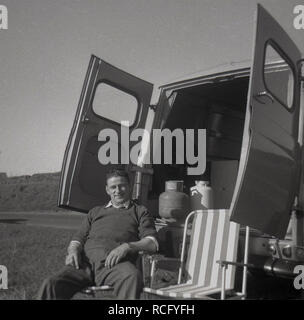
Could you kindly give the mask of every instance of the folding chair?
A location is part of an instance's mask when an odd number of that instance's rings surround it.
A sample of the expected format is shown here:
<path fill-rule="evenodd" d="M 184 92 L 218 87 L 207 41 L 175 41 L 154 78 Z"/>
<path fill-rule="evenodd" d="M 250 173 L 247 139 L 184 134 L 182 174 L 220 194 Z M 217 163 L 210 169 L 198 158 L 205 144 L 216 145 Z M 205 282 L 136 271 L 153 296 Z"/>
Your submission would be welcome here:
<path fill-rule="evenodd" d="M 156 289 L 145 287 L 143 292 L 165 297 L 197 299 L 203 298 L 207 299 L 211 298 L 206 296 L 212 295 L 217 293 L 221 293 L 221 299 L 225 299 L 226 293 L 234 289 L 235 275 L 236 266 L 243 266 L 243 277 L 242 292 L 234 294 L 234 297 L 241 298 L 245 298 L 246 292 L 246 281 L 248 254 L 249 232 L 249 228 L 246 226 L 246 237 L 244 255 L 244 263 L 240 263 L 236 262 L 239 233 L 239 225 L 229 221 L 229 210 L 224 210 L 199 210 L 191 212 L 186 219 L 184 229 L 181 257 L 179 261 L 179 266 L 178 283 L 164 288 Z M 158 260 L 154 260 L 151 266 L 151 283 L 153 281 Z M 173 260 L 169 258 L 168 262 Z"/>

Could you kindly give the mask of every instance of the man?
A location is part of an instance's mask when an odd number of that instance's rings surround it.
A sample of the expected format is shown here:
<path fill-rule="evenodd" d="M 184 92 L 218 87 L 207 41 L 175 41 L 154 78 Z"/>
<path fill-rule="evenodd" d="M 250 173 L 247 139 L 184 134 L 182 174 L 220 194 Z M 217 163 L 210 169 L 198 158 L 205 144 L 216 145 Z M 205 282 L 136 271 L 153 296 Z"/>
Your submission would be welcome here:
<path fill-rule="evenodd" d="M 153 220 L 144 206 L 138 205 L 130 200 L 130 189 L 129 178 L 126 172 L 119 170 L 113 170 L 106 176 L 106 191 L 111 199 L 107 205 L 94 208 L 90 210 L 81 227 L 73 238 L 68 248 L 68 254 L 66 258 L 66 266 L 60 272 L 44 281 L 38 293 L 38 299 L 69 299 L 77 292 L 90 285 L 111 285 L 114 289 L 114 294 L 120 299 L 138 299 L 143 286 L 142 275 L 135 265 L 138 251 L 156 252 L 158 248 L 158 243 L 156 239 L 156 232 Z"/>

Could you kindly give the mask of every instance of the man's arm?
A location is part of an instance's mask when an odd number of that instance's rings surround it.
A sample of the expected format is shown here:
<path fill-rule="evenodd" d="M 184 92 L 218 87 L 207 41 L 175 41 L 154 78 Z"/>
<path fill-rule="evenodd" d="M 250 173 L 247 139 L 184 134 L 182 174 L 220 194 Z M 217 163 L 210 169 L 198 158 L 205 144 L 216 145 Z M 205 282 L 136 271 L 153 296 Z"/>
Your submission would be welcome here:
<path fill-rule="evenodd" d="M 111 251 L 107 257 L 105 263 L 105 267 L 111 268 L 118 263 L 129 253 L 136 253 L 140 251 L 146 251 L 152 253 L 156 252 L 158 248 L 157 249 L 157 244 L 150 237 L 146 237 L 142 239 L 141 240 L 132 242 L 124 243 L 119 246 Z"/>
<path fill-rule="evenodd" d="M 72 240 L 69 245 L 67 250 L 68 252 L 68 253 L 65 260 L 65 265 L 70 265 L 76 268 L 78 270 L 81 264 L 81 258 L 82 246 L 80 242 Z"/>
<path fill-rule="evenodd" d="M 72 240 L 69 245 L 67 250 L 68 252 L 65 262 L 66 265 L 70 265 L 76 268 L 78 270 L 81 264 L 81 255 L 83 248 L 91 227 L 92 215 L 92 210 L 91 210 L 83 221 L 79 229 L 75 235 L 73 236 Z"/>
<path fill-rule="evenodd" d="M 151 216 L 146 208 L 142 206 L 138 206 L 136 209 L 136 213 L 138 216 L 139 223 L 138 227 L 140 240 L 132 242 L 124 243 L 111 251 L 107 257 L 105 262 L 105 266 L 111 268 L 120 261 L 129 253 L 135 253 L 141 251 L 146 251 L 152 253 L 158 251 L 158 242 L 156 236 L 157 235 L 153 218 Z"/>

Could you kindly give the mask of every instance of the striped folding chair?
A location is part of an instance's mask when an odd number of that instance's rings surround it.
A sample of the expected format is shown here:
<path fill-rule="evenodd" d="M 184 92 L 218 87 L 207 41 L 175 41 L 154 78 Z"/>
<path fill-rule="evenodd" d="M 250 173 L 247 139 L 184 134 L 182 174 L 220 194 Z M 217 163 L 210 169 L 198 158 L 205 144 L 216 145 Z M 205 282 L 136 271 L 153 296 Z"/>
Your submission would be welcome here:
<path fill-rule="evenodd" d="M 156 289 L 145 287 L 143 292 L 165 297 L 197 299 L 206 299 L 211 294 L 221 293 L 221 299 L 225 299 L 226 292 L 234 290 L 235 274 L 235 270 L 237 266 L 243 266 L 243 279 L 242 292 L 234 294 L 234 297 L 245 298 L 246 288 L 246 282 L 249 232 L 249 228 L 246 228 L 246 235 L 244 259 L 244 263 L 240 263 L 236 262 L 239 233 L 239 225 L 229 220 L 229 210 L 197 210 L 190 213 L 185 222 L 182 251 L 179 266 L 178 284 L 169 286 L 164 288 Z M 152 261 L 152 273 L 155 268 Z"/>

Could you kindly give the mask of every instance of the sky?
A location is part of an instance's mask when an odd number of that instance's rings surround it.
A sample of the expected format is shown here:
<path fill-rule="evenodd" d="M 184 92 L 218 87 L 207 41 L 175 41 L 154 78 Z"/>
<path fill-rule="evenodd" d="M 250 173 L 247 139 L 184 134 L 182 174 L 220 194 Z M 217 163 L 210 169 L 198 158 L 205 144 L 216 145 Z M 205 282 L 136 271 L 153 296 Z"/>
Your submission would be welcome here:
<path fill-rule="evenodd" d="M 83 82 L 91 54 L 95 55 L 125 71 L 157 85 L 168 82 L 180 77 L 227 63 L 247 60 L 251 59 L 253 41 L 254 17 L 257 1 L 252 0 L 86 0 L 0 0 L 0 5 L 5 5 L 8 10 L 8 30 L 0 30 L 0 172 L 6 172 L 9 176 L 60 171 L 65 149 L 75 114 Z M 297 45 L 304 55 L 304 29 L 296 30 L 292 24 L 295 17 L 293 10 L 296 5 L 303 4 L 301 0 L 261 0 L 259 1 L 280 23 Z"/>

